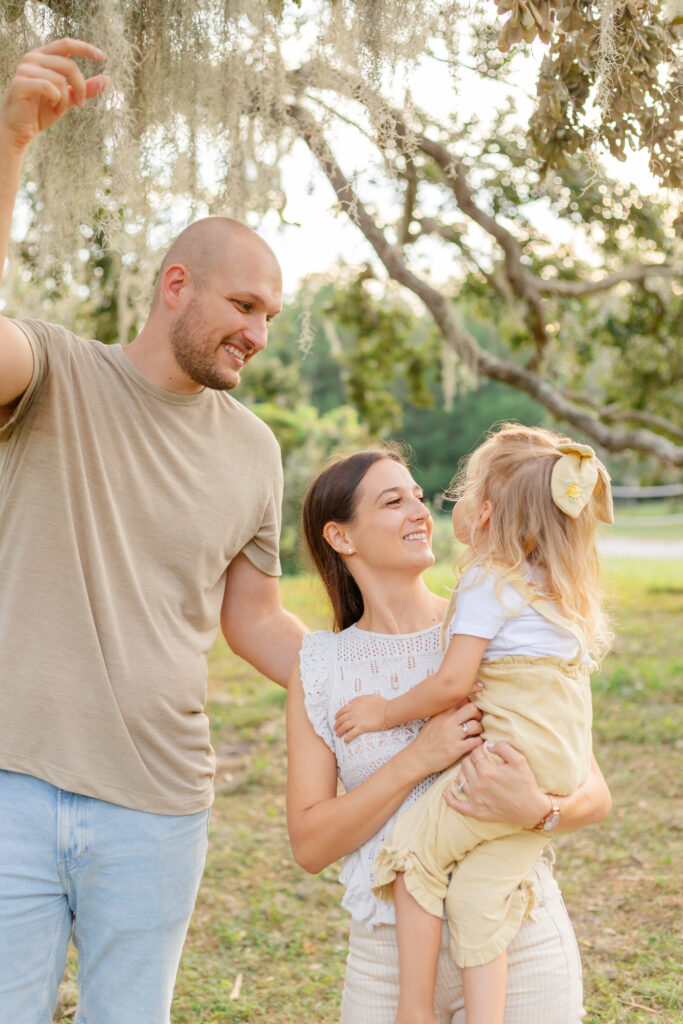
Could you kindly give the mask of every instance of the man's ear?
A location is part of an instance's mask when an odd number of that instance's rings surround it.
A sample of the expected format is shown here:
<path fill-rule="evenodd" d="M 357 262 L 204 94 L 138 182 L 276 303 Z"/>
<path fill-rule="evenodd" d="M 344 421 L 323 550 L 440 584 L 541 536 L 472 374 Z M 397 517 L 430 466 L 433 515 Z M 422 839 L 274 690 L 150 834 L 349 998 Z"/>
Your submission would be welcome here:
<path fill-rule="evenodd" d="M 164 300 L 167 306 L 172 309 L 176 309 L 179 303 L 183 289 L 192 283 L 192 277 L 187 267 L 182 264 L 171 264 L 163 273 L 161 284 L 161 292 Z"/>
<path fill-rule="evenodd" d="M 332 521 L 327 523 L 323 530 L 323 537 L 326 541 L 338 554 L 343 555 L 353 554 L 355 549 L 346 532 L 344 525 Z"/>

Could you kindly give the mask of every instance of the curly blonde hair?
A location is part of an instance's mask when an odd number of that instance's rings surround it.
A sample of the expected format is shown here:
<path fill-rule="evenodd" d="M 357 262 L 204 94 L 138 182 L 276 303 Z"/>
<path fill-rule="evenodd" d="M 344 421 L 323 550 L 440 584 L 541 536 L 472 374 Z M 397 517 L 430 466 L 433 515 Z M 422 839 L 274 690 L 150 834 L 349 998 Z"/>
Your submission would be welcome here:
<path fill-rule="evenodd" d="M 541 596 L 556 602 L 565 616 L 581 628 L 592 656 L 598 661 L 610 647 L 612 636 L 602 605 L 602 590 L 596 540 L 598 519 L 594 496 L 577 517 L 572 518 L 557 507 L 551 496 L 551 476 L 554 465 L 561 456 L 558 446 L 572 443 L 570 439 L 546 429 L 528 427 L 514 423 L 506 423 L 490 432 L 485 441 L 463 463 L 446 495 L 461 504 L 468 546 L 456 564 L 460 572 L 476 565 L 495 570 L 505 579 L 525 578 L 526 563 L 542 571 L 544 578 Z M 480 516 L 485 502 L 490 502 L 491 512 L 485 530 L 479 527 Z"/>

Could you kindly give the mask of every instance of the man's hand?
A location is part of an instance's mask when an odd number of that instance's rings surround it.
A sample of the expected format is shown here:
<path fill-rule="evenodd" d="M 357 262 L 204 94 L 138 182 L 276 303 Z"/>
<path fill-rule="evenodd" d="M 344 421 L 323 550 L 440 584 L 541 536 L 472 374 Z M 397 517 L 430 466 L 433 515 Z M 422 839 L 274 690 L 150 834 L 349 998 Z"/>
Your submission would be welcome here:
<path fill-rule="evenodd" d="M 97 47 L 82 41 L 65 38 L 30 51 L 23 58 L 10 84 L 0 119 L 0 130 L 4 136 L 4 143 L 20 150 L 25 149 L 39 132 L 49 128 L 74 106 L 83 107 L 87 100 L 100 95 L 109 83 L 108 77 L 102 73 L 86 80 L 77 65 L 70 57 L 79 56 L 99 61 L 106 57 Z"/>
<path fill-rule="evenodd" d="M 337 736 L 344 737 L 345 742 L 348 743 L 359 735 L 369 732 L 382 731 L 386 728 L 385 716 L 387 700 L 380 695 L 375 694 L 356 697 L 337 712 L 335 719 L 335 732 Z"/>

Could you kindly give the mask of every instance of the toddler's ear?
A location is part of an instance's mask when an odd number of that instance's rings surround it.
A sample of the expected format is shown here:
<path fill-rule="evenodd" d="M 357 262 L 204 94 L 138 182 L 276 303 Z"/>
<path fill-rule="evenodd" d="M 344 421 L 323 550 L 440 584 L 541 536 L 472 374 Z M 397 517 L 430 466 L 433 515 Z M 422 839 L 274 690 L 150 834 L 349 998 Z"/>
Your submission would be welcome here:
<path fill-rule="evenodd" d="M 490 520 L 492 511 L 492 505 L 490 501 L 486 500 L 483 505 L 478 521 L 478 527 L 483 528 L 487 526 Z"/>

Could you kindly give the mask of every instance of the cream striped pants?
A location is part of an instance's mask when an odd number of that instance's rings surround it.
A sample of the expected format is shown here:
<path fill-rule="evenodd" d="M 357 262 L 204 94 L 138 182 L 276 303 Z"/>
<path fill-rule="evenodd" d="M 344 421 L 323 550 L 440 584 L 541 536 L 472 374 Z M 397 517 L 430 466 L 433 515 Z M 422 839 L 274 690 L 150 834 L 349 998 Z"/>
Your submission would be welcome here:
<path fill-rule="evenodd" d="M 559 889 L 546 860 L 539 859 L 528 877 L 533 884 L 535 901 L 531 916 L 523 922 L 517 935 L 508 947 L 508 978 L 505 1024 L 579 1024 L 583 1018 L 581 965 L 576 940 Z M 353 920 L 351 927 L 347 965 L 340 1020 L 341 1024 L 393 1024 L 398 1000 L 398 963 L 395 930 L 392 925 L 380 925 L 370 929 Z M 434 1009 L 440 1024 L 466 1024 L 460 971 L 450 955 L 448 930 L 445 921 L 438 973 Z"/>

